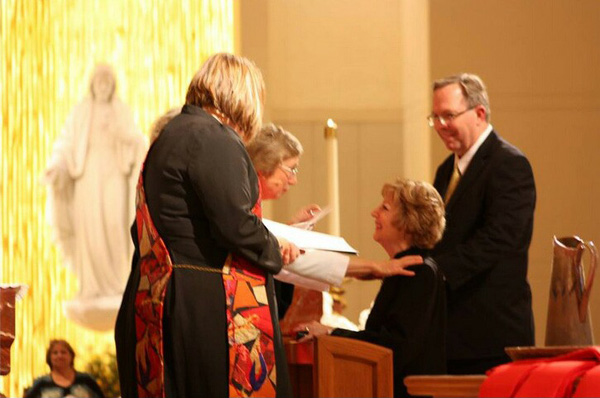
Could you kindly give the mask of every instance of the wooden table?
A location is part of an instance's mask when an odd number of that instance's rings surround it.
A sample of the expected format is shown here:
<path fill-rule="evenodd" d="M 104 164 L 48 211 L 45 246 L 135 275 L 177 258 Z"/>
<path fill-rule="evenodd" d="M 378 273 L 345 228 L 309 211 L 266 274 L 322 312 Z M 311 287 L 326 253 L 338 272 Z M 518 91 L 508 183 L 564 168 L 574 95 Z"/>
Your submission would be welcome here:
<path fill-rule="evenodd" d="M 459 376 L 443 375 L 423 375 L 419 376 L 409 376 L 403 379 L 409 394 L 417 396 L 450 397 L 477 397 L 479 393 L 479 389 L 486 377 L 485 375 L 464 375 Z"/>

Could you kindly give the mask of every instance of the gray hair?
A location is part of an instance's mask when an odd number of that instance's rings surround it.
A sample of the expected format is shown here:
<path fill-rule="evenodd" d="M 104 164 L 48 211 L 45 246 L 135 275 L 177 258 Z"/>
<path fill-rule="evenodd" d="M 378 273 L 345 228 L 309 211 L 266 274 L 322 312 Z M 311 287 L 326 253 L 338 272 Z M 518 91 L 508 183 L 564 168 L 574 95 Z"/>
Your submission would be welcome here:
<path fill-rule="evenodd" d="M 481 105 L 486 109 L 486 121 L 490 122 L 491 111 L 486 87 L 481 78 L 475 74 L 463 73 L 436 80 L 433 84 L 433 90 L 434 92 L 439 89 L 454 83 L 458 84 L 467 103 L 470 108 Z"/>
<path fill-rule="evenodd" d="M 266 177 L 271 176 L 279 165 L 285 160 L 293 157 L 300 156 L 303 152 L 303 148 L 299 140 L 292 134 L 279 126 L 269 123 L 263 127 L 253 140 L 247 145 L 247 149 L 256 170 L 261 173 Z"/>
<path fill-rule="evenodd" d="M 172 119 L 176 116 L 181 112 L 181 107 L 176 107 L 170 109 L 165 113 L 158 117 L 153 123 L 150 129 L 150 143 L 153 143 L 158 137 L 164 128 L 168 123 Z"/>

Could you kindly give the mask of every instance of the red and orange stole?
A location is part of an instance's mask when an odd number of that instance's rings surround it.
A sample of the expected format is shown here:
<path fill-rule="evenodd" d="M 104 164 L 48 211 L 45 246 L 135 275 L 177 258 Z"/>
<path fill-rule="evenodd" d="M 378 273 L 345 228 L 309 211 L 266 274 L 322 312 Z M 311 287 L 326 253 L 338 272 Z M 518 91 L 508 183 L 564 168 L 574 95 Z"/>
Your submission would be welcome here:
<path fill-rule="evenodd" d="M 230 358 L 229 381 L 229 397 L 276 397 L 276 374 L 273 325 L 268 302 L 265 272 L 252 265 L 248 260 L 233 254 L 228 257 L 223 271 L 223 275 L 227 304 L 228 337 Z M 254 214 L 262 218 L 260 198 L 253 209 Z"/>
<path fill-rule="evenodd" d="M 228 328 L 229 356 L 229 396 L 234 397 L 276 397 L 276 378 L 275 355 L 273 337 L 273 325 L 267 298 L 266 279 L 265 273 L 240 256 L 230 253 L 223 268 L 223 280 L 225 291 Z M 136 379 L 139 397 L 165 397 L 163 335 L 162 325 L 166 287 L 173 269 L 173 264 L 165 244 L 156 229 L 150 216 L 146 201 L 143 185 L 143 166 L 137 186 L 137 201 L 136 219 L 140 257 L 140 280 L 135 299 L 136 355 Z M 254 214 L 261 218 L 260 198 L 253 209 Z"/>

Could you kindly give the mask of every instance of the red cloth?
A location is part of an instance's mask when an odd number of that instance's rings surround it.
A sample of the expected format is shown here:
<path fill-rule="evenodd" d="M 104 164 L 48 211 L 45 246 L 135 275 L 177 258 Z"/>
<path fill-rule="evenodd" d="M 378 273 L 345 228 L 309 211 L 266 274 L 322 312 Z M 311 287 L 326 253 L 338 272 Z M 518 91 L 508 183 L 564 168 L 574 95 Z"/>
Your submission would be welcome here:
<path fill-rule="evenodd" d="M 514 396 L 517 397 L 571 397 L 574 387 L 574 382 L 580 378 L 586 371 L 596 366 L 596 362 L 592 361 L 558 361 L 544 363 L 533 370 Z"/>
<path fill-rule="evenodd" d="M 487 372 L 488 376 L 482 384 L 480 388 L 479 397 L 514 397 L 515 394 L 527 379 L 531 372 L 537 368 L 541 363 L 537 361 L 519 361 L 511 363 L 500 365 Z"/>
<path fill-rule="evenodd" d="M 480 388 L 479 397 L 568 397 L 572 396 L 579 380 L 585 380 L 587 373 L 590 369 L 597 369 L 600 364 L 600 346 L 594 346 L 557 357 L 532 360 L 519 361 L 498 366 L 488 371 L 488 376 Z M 589 382 L 584 385 L 581 393 L 577 388 L 576 396 L 600 396 L 600 370 L 594 370 Z"/>
<path fill-rule="evenodd" d="M 580 380 L 573 395 L 574 398 L 595 397 L 600 397 L 600 364 L 587 371 Z"/>

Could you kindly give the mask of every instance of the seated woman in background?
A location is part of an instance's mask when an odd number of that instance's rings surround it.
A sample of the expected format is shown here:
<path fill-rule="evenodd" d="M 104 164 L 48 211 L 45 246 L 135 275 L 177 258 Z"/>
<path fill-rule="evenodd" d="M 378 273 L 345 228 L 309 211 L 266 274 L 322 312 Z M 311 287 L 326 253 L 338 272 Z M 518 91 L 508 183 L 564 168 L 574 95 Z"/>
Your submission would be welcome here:
<path fill-rule="evenodd" d="M 281 320 L 292 302 L 294 287 L 291 283 L 316 290 L 327 291 L 330 285 L 340 285 L 344 277 L 373 278 L 382 278 L 386 276 L 400 274 L 409 276 L 414 274 L 403 269 L 407 266 L 423 262 L 420 256 L 411 256 L 398 260 L 382 261 L 378 262 L 356 257 L 349 257 L 339 253 L 317 250 L 308 250 L 294 261 L 286 266 L 275 277 L 279 316 Z M 298 182 L 298 168 L 303 149 L 301 144 L 295 136 L 281 127 L 268 123 L 246 147 L 258 176 L 262 200 L 280 199 L 294 185 Z M 290 225 L 311 220 L 314 212 L 321 210 L 317 204 L 311 204 L 300 209 L 292 218 Z"/>
<path fill-rule="evenodd" d="M 56 339 L 50 341 L 46 354 L 46 362 L 50 368 L 50 373 L 35 380 L 32 386 L 26 393 L 25 398 L 52 397 L 75 397 L 104 398 L 104 395 L 97 383 L 89 374 L 76 371 L 74 367 L 75 352 L 71 346 L 67 341 L 60 339 Z"/>
<path fill-rule="evenodd" d="M 444 280 L 434 261 L 428 256 L 428 252 L 441 238 L 445 225 L 443 200 L 429 183 L 398 179 L 394 184 L 385 184 L 382 190 L 383 202 L 371 213 L 375 220 L 373 239 L 383 247 L 390 257 L 398 259 L 410 255 L 420 255 L 424 259 L 422 263 L 407 268 L 415 273 L 414 277 L 393 276 L 384 279 L 371 311 L 364 331 L 355 332 L 343 329 L 334 329 L 315 322 L 299 325 L 296 330 L 308 333 L 301 341 L 328 334 L 358 339 L 390 348 L 393 352 L 394 366 L 394 397 L 409 397 L 403 381 L 405 376 L 423 374 L 445 374 L 445 343 L 446 301 Z"/>

